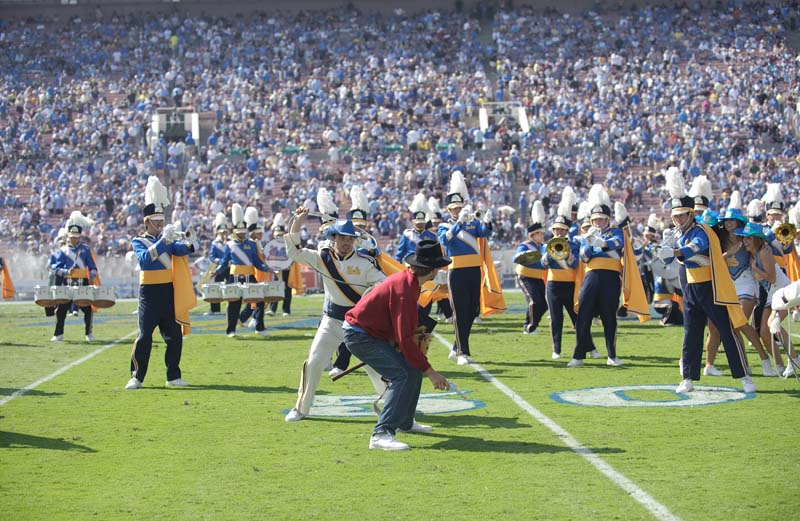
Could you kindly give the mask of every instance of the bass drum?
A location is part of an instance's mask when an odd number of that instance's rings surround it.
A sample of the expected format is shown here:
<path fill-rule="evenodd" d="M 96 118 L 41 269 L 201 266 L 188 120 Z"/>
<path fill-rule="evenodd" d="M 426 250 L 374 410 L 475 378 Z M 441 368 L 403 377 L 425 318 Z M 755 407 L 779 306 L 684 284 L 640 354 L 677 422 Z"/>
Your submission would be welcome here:
<path fill-rule="evenodd" d="M 265 264 L 275 271 L 281 271 L 289 269 L 293 262 L 287 254 L 285 241 L 281 238 L 275 238 L 270 241 L 264 246 L 263 251 L 265 258 Z"/>
<path fill-rule="evenodd" d="M 665 264 L 660 258 L 655 257 L 651 265 L 654 276 L 663 278 L 664 280 L 677 279 L 679 276 L 680 265 L 675 261 L 669 264 Z"/>

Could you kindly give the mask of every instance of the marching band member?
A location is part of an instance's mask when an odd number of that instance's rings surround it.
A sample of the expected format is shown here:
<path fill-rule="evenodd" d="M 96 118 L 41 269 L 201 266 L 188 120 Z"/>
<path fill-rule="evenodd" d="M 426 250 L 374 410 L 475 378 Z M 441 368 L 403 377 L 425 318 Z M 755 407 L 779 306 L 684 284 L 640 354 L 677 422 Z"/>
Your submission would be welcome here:
<path fill-rule="evenodd" d="M 536 334 L 539 323 L 547 308 L 547 304 L 545 292 L 545 267 L 542 262 L 544 235 L 545 211 L 541 201 L 536 200 L 531 206 L 531 223 L 527 229 L 527 240 L 520 243 L 516 250 L 513 260 L 518 283 L 522 290 L 528 304 L 523 329 L 523 334 Z"/>
<path fill-rule="evenodd" d="M 291 314 L 291 303 L 294 290 L 302 290 L 303 286 L 298 263 L 292 262 L 289 268 L 283 269 L 275 273 L 276 279 L 284 282 L 284 297 L 281 304 L 283 316 L 287 316 Z M 274 218 L 271 228 L 274 238 L 279 239 L 283 237 L 287 232 L 286 223 L 282 213 L 277 213 Z M 269 315 L 273 315 L 277 312 L 278 301 L 272 301 L 267 312 Z"/>
<path fill-rule="evenodd" d="M 698 175 L 693 182 L 688 195 L 693 198 L 694 203 L 693 210 L 696 218 L 700 218 L 709 207 L 710 201 L 713 196 L 713 192 L 711 184 L 706 175 Z"/>
<path fill-rule="evenodd" d="M 578 306 L 576 326 L 576 344 L 572 359 L 566 367 L 577 367 L 582 366 L 587 355 L 593 351 L 591 336 L 592 318 L 598 314 L 603 325 L 607 355 L 607 365 L 619 366 L 624 363 L 617 357 L 616 348 L 617 311 L 621 289 L 621 260 L 624 253 L 624 236 L 621 229 L 610 226 L 611 209 L 609 196 L 601 185 L 597 184 L 591 188 L 588 198 L 590 209 L 590 230 L 583 236 L 580 251 L 580 259 L 584 264 L 585 275 L 579 287 Z"/>
<path fill-rule="evenodd" d="M 57 273 L 57 263 L 61 248 L 66 244 L 66 233 L 63 228 L 59 228 L 55 242 L 56 248 L 52 250 L 48 260 L 47 266 L 49 273 L 49 286 L 60 286 L 64 285 L 64 277 Z M 56 311 L 57 306 L 50 307 L 45 307 L 45 316 L 54 316 Z"/>
<path fill-rule="evenodd" d="M 482 258 L 478 238 L 489 237 L 492 231 L 491 212 L 487 211 L 481 222 L 472 212 L 472 207 L 466 206 L 467 198 L 467 188 L 462 173 L 456 169 L 451 176 L 450 189 L 445 201 L 450 217 L 446 223 L 439 224 L 438 238 L 445 250 L 445 255 L 453 260 L 448 275 L 448 280 L 455 333 L 455 341 L 449 358 L 464 366 L 470 362 L 469 338 L 473 322 L 480 312 Z"/>
<path fill-rule="evenodd" d="M 674 263 L 666 263 L 656 255 L 652 261 L 656 275 L 654 282 L 653 307 L 661 316 L 660 323 L 664 326 L 683 325 L 683 317 L 682 304 L 683 298 L 679 266 Z M 664 230 L 664 240 L 669 244 L 668 236 L 674 233 L 674 228 L 669 227 Z"/>
<path fill-rule="evenodd" d="M 255 274 L 257 269 L 263 272 L 270 271 L 259 255 L 259 248 L 255 242 L 246 238 L 248 231 L 248 226 L 245 221 L 244 213 L 239 203 L 234 203 L 232 207 L 233 238 L 226 243 L 224 254 L 220 266 L 216 269 L 215 274 L 224 273 L 225 267 L 229 265 L 227 281 L 228 284 L 243 283 L 253 283 L 257 282 Z M 227 326 L 226 333 L 228 337 L 232 338 L 236 336 L 236 328 L 243 299 L 233 301 L 229 301 L 227 311 Z M 261 336 L 269 336 L 263 325 L 263 315 L 260 324 L 255 325 L 257 333 Z"/>
<path fill-rule="evenodd" d="M 373 258 L 355 250 L 355 242 L 360 234 L 350 220 L 340 220 L 326 228 L 326 236 L 330 242 L 319 251 L 297 247 L 300 226 L 308 214 L 308 208 L 300 207 L 295 212 L 295 218 L 290 227 L 290 233 L 284 236 L 288 256 L 296 262 L 311 267 L 323 275 L 323 284 L 325 291 L 325 300 L 322 319 L 302 368 L 297 403 L 284 419 L 288 422 L 302 420 L 309 413 L 322 373 L 334 352 L 344 339 L 342 327 L 345 313 L 357 303 L 364 292 L 385 278 Z"/>
<path fill-rule="evenodd" d="M 211 243 L 209 253 L 210 269 L 215 270 L 219 267 L 224 257 L 225 245 L 227 241 L 228 229 L 227 219 L 224 213 L 220 212 L 215 216 L 213 225 L 215 229 L 216 235 L 214 239 Z M 224 268 L 218 272 L 214 271 L 213 282 L 220 283 L 225 281 L 227 277 L 227 269 Z M 212 315 L 221 314 L 221 302 L 210 303 L 210 310 L 207 314 Z"/>
<path fill-rule="evenodd" d="M 735 330 L 746 322 L 727 268 L 717 236 L 705 223 L 696 223 L 693 214 L 694 200 L 687 195 L 681 174 L 676 167 L 670 167 L 666 173 L 667 187 L 671 195 L 671 213 L 673 222 L 680 234 L 674 244 L 663 244 L 658 256 L 668 262 L 675 260 L 681 263 L 684 299 L 684 337 L 681 361 L 681 373 L 683 379 L 675 391 L 681 393 L 694 391 L 693 382 L 700 379 L 704 332 L 707 319 L 714 323 L 720 335 L 733 377 L 741 379 L 745 393 L 754 393 L 756 389 L 751 377 L 746 374 L 747 362 L 744 347 Z"/>
<path fill-rule="evenodd" d="M 442 221 L 442 212 L 439 201 L 436 197 L 430 196 L 427 202 L 428 209 L 426 226 L 427 230 L 433 233 L 438 242 L 438 228 Z M 443 319 L 448 323 L 452 323 L 452 309 L 449 299 L 449 289 L 442 287 L 440 293 L 441 297 L 434 296 L 433 300 L 437 303 L 436 315 L 438 321 Z"/>
<path fill-rule="evenodd" d="M 77 210 L 72 212 L 65 225 L 67 244 L 61 247 L 54 266 L 56 275 L 63 277 L 63 284 L 70 286 L 89 286 L 97 277 L 97 268 L 93 254 L 88 246 L 81 243 L 82 232 L 94 223 Z M 54 335 L 50 341 L 57 342 L 63 341 L 64 325 L 66 316 L 70 309 L 71 303 L 59 304 L 56 310 L 56 325 Z M 91 306 L 82 306 L 80 310 L 84 313 L 85 335 L 86 341 L 92 343 L 95 339 L 92 332 L 92 325 L 93 311 Z"/>
<path fill-rule="evenodd" d="M 145 233 L 134 238 L 131 245 L 140 269 L 140 290 L 138 310 L 139 333 L 134 344 L 130 362 L 131 377 L 124 389 L 132 390 L 141 388 L 147 373 L 151 351 L 153 332 L 157 326 L 166 345 L 166 387 L 184 387 L 188 385 L 182 378 L 180 366 L 183 334 L 189 332 L 189 311 L 196 303 L 186 256 L 195 251 L 198 245 L 180 240 L 175 225 L 164 226 L 164 210 L 170 204 L 166 189 L 155 176 L 149 176 L 145 192 L 144 222 Z"/>
<path fill-rule="evenodd" d="M 429 239 L 436 240 L 436 234 L 430 231 L 426 228 L 428 207 L 425 197 L 423 193 L 418 193 L 414 198 L 409 206 L 413 227 L 405 229 L 402 233 L 395 255 L 395 259 L 400 262 L 408 255 L 415 252 L 416 247 L 420 240 Z"/>
<path fill-rule="evenodd" d="M 774 257 L 779 266 L 792 282 L 800 277 L 800 266 L 793 240 L 786 240 L 782 242 L 777 238 L 775 232 L 784 222 L 787 216 L 781 189 L 779 183 L 768 183 L 767 191 L 763 198 L 766 212 L 767 225 L 765 232 Z"/>
<path fill-rule="evenodd" d="M 347 219 L 352 221 L 361 235 L 357 242 L 356 246 L 357 250 L 370 256 L 376 259 L 380 269 L 387 275 L 399 272 L 404 270 L 402 263 L 397 261 L 390 256 L 382 252 L 377 241 L 369 232 L 368 215 L 369 217 L 369 202 L 366 195 L 360 185 L 356 185 L 351 188 L 350 196 L 351 198 L 351 208 L 346 215 Z"/>
<path fill-rule="evenodd" d="M 552 343 L 552 358 L 558 360 L 561 356 L 563 320 L 564 316 L 563 312 L 565 308 L 574 326 L 577 318 L 574 308 L 575 278 L 575 269 L 578 265 L 579 247 L 578 241 L 569 239 L 568 235 L 574 224 L 569 218 L 574 202 L 575 195 L 571 188 L 566 187 L 563 192 L 551 230 L 555 239 L 562 239 L 566 241 L 566 248 L 558 258 L 551 255 L 550 248 L 545 247 L 542 263 L 547 270 L 546 299 L 550 316 L 550 328 Z"/>
<path fill-rule="evenodd" d="M 257 333 L 261 336 L 269 336 L 264 326 L 265 304 L 263 300 L 255 304 L 246 304 L 239 315 L 239 319 L 240 323 L 245 324 L 249 327 L 255 327 Z M 246 207 L 244 218 L 248 228 L 249 238 L 255 245 L 257 257 L 263 262 L 266 261 L 262 246 L 263 234 L 263 227 L 258 216 L 258 212 L 256 208 L 252 207 Z M 268 277 L 267 272 L 260 270 L 255 270 L 254 275 L 256 283 L 262 283 L 266 281 Z"/>
<path fill-rule="evenodd" d="M 642 254 L 640 266 L 640 271 L 648 301 L 651 302 L 654 300 L 654 287 L 655 281 L 652 266 L 654 259 L 655 241 L 658 230 L 658 220 L 656 214 L 652 213 L 648 216 L 647 224 L 644 229 L 643 234 Z"/>

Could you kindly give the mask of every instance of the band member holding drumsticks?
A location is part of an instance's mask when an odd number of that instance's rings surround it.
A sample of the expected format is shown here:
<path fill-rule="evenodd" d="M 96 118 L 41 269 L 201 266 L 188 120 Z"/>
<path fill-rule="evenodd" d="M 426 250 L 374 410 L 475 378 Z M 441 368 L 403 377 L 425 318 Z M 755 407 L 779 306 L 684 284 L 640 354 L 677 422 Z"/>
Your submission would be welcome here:
<path fill-rule="evenodd" d="M 284 297 L 282 301 L 282 308 L 283 316 L 287 316 L 291 314 L 291 305 L 293 292 L 295 289 L 302 291 L 303 286 L 299 271 L 299 267 L 296 263 L 292 262 L 288 268 L 284 268 L 279 271 L 275 271 L 276 279 L 284 282 Z M 281 239 L 286 234 L 287 230 L 285 220 L 282 213 L 276 213 L 271 227 L 275 240 Z M 277 300 L 270 303 L 267 314 L 272 315 L 276 313 L 278 305 Z"/>
<path fill-rule="evenodd" d="M 225 245 L 227 241 L 228 228 L 227 219 L 224 213 L 219 212 L 214 219 L 214 224 L 216 236 L 211 243 L 208 257 L 211 264 L 210 268 L 215 270 L 222 265 L 222 260 L 224 256 Z M 223 267 L 220 273 L 214 275 L 212 280 L 216 283 L 220 283 L 225 281 L 227 277 L 227 268 Z M 209 315 L 221 314 L 221 302 L 214 302 L 210 304 Z"/>
<path fill-rule="evenodd" d="M 265 309 L 267 309 L 263 300 L 255 304 L 247 303 L 239 315 L 239 321 L 249 327 L 255 327 L 257 333 L 262 336 L 267 336 L 264 324 Z M 258 258 L 264 263 L 266 259 L 262 249 L 263 229 L 260 222 L 257 209 L 253 207 L 248 207 L 245 211 L 245 216 L 244 218 L 248 228 L 250 239 L 255 245 Z M 269 276 L 266 272 L 258 270 L 254 273 L 255 280 L 259 283 L 266 282 Z"/>
<path fill-rule="evenodd" d="M 54 271 L 57 277 L 63 277 L 65 285 L 78 285 L 89 286 L 91 280 L 97 278 L 97 267 L 92 253 L 88 246 L 80 243 L 82 232 L 94 223 L 79 211 L 73 211 L 66 223 L 67 244 L 60 248 L 59 252 L 54 265 Z M 56 310 L 56 325 L 54 335 L 50 341 L 57 342 L 63 341 L 65 318 L 71 307 L 71 303 L 59 304 Z M 93 311 L 91 305 L 79 307 L 84 314 L 85 334 L 86 341 L 92 343 L 95 339 L 92 332 L 92 325 Z"/>

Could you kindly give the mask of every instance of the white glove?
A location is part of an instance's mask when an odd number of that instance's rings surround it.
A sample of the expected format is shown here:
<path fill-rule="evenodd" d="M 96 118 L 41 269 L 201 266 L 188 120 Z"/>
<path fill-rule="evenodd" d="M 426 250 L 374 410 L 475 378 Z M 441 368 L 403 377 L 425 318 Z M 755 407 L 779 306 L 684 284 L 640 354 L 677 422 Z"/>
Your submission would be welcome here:
<path fill-rule="evenodd" d="M 493 216 L 491 210 L 487 210 L 484 215 L 483 218 L 483 222 L 487 224 L 492 222 L 493 218 Z"/>
<path fill-rule="evenodd" d="M 657 254 L 658 258 L 665 262 L 665 263 L 673 258 L 674 258 L 674 252 L 671 248 L 667 247 L 663 247 L 659 249 Z"/>
<path fill-rule="evenodd" d="M 781 320 L 779 311 L 773 310 L 770 315 L 768 321 L 769 330 L 771 334 L 776 335 L 781 333 L 781 325 L 782 321 Z"/>
<path fill-rule="evenodd" d="M 601 248 L 606 246 L 606 241 L 599 235 L 594 234 L 587 237 L 587 242 L 590 246 L 594 247 Z"/>
<path fill-rule="evenodd" d="M 460 212 L 457 219 L 457 222 L 463 224 L 470 222 L 472 216 L 472 212 L 471 211 L 468 207 L 464 207 Z"/>
<path fill-rule="evenodd" d="M 162 240 L 167 244 L 174 242 L 177 234 L 177 228 L 174 224 L 170 224 L 165 226 L 162 232 Z"/>

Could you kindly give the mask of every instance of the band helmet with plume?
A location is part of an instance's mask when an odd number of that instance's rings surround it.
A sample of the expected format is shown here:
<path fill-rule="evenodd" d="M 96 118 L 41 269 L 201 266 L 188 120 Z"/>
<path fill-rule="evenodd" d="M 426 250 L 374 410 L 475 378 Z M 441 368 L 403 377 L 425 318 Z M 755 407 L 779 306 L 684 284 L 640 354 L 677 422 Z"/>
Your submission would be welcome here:
<path fill-rule="evenodd" d="M 66 236 L 69 237 L 80 237 L 83 231 L 91 227 L 94 221 L 86 217 L 79 211 L 75 209 L 70 215 L 66 222 L 65 226 Z"/>
<path fill-rule="evenodd" d="M 694 210 L 698 211 L 702 211 L 706 210 L 713 195 L 711 183 L 706 175 L 699 175 L 694 180 L 688 195 L 694 199 Z"/>
<path fill-rule="evenodd" d="M 218 232 L 227 231 L 228 227 L 227 219 L 224 213 L 218 212 L 216 215 L 213 223 L 215 231 Z"/>
<path fill-rule="evenodd" d="M 748 218 L 752 221 L 760 222 L 763 217 L 763 205 L 761 199 L 753 199 L 748 203 L 747 208 L 747 214 Z"/>
<path fill-rule="evenodd" d="M 611 205 L 610 198 L 605 188 L 600 184 L 594 184 L 591 188 L 587 198 L 590 209 L 590 218 L 604 217 L 611 218 Z"/>
<path fill-rule="evenodd" d="M 527 232 L 530 233 L 540 230 L 544 227 L 546 216 L 545 212 L 544 207 L 541 201 L 537 200 L 531 205 L 530 216 L 531 220 L 531 224 L 527 228 Z"/>
<path fill-rule="evenodd" d="M 258 210 L 254 207 L 250 206 L 245 209 L 244 215 L 244 220 L 247 226 L 248 231 L 252 232 L 258 229 L 259 221 Z"/>
<path fill-rule="evenodd" d="M 244 211 L 239 203 L 233 203 L 231 211 L 231 218 L 233 225 L 233 229 L 235 233 L 245 233 L 247 230 L 247 225 L 244 218 Z"/>
<path fill-rule="evenodd" d="M 680 171 L 677 167 L 672 166 L 668 168 L 665 174 L 666 183 L 666 187 L 671 197 L 670 206 L 671 204 L 671 215 L 679 215 L 685 213 L 692 213 L 694 210 L 694 199 L 687 194 L 686 188 L 683 177 Z"/>
<path fill-rule="evenodd" d="M 429 211 L 428 205 L 424 194 L 420 192 L 415 195 L 411 203 L 408 207 L 412 215 L 412 222 L 417 223 L 425 223 L 427 220 L 427 215 Z"/>
<path fill-rule="evenodd" d="M 286 222 L 284 217 L 282 213 L 278 212 L 274 217 L 272 222 L 271 229 L 276 237 L 283 235 L 287 232 Z"/>
<path fill-rule="evenodd" d="M 346 218 L 358 226 L 366 226 L 369 210 L 369 202 L 365 193 L 360 185 L 354 185 L 351 189 L 350 193 L 351 203 L 351 210 L 348 211 Z"/>
<path fill-rule="evenodd" d="M 451 175 L 449 191 L 445 199 L 446 207 L 449 209 L 457 207 L 463 207 L 469 199 L 468 191 L 465 180 L 461 171 L 457 170 L 454 170 Z"/>
<path fill-rule="evenodd" d="M 622 228 L 630 224 L 630 219 L 629 214 L 625 206 L 622 202 L 616 201 L 614 204 L 614 218 L 616 222 L 618 227 Z"/>
<path fill-rule="evenodd" d="M 319 211 L 322 215 L 321 219 L 322 223 L 321 230 L 322 230 L 338 219 L 338 208 L 331 196 L 329 191 L 325 188 L 320 188 L 317 194 L 317 204 Z"/>
<path fill-rule="evenodd" d="M 442 212 L 441 208 L 439 204 L 439 200 L 435 197 L 432 196 L 428 198 L 427 205 L 428 208 L 427 219 L 432 222 L 435 221 L 442 221 Z"/>
<path fill-rule="evenodd" d="M 577 215 L 577 219 L 580 223 L 580 228 L 591 226 L 590 218 L 591 212 L 591 207 L 588 200 L 583 200 L 579 205 Z"/>
<path fill-rule="evenodd" d="M 657 217 L 655 213 L 651 213 L 648 217 L 647 224 L 644 232 L 657 233 L 658 229 L 658 221 Z"/>
<path fill-rule="evenodd" d="M 156 176 L 149 176 L 147 182 L 145 189 L 145 196 L 144 219 L 164 220 L 164 211 L 170 205 L 169 195 L 166 188 Z"/>
<path fill-rule="evenodd" d="M 765 206 L 766 212 L 768 214 L 783 214 L 785 211 L 785 206 L 782 192 L 781 191 L 780 184 L 776 183 L 768 183 L 766 192 L 762 199 Z"/>

